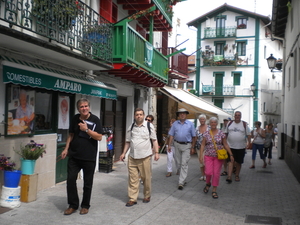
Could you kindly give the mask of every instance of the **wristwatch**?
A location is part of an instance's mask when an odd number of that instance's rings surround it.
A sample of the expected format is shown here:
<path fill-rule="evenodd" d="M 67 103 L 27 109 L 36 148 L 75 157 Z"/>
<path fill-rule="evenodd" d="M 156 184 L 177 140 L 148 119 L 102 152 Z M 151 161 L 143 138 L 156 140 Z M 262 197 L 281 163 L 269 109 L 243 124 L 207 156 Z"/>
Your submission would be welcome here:
<path fill-rule="evenodd" d="M 86 129 L 85 132 L 87 133 L 89 129 Z"/>

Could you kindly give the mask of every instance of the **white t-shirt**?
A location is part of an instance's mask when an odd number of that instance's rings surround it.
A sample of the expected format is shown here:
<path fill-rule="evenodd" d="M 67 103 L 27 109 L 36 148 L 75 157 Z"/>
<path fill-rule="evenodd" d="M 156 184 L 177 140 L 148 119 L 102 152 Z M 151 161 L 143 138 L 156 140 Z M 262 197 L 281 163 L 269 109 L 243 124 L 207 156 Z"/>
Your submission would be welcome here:
<path fill-rule="evenodd" d="M 250 129 L 247 125 L 246 128 L 246 132 L 242 121 L 239 123 L 235 123 L 235 121 L 234 121 L 230 124 L 229 128 L 227 125 L 225 134 L 226 133 L 228 134 L 227 138 L 227 142 L 228 142 L 230 148 L 237 149 L 245 149 L 247 142 L 247 136 L 250 135 L 251 135 L 250 130 Z"/>

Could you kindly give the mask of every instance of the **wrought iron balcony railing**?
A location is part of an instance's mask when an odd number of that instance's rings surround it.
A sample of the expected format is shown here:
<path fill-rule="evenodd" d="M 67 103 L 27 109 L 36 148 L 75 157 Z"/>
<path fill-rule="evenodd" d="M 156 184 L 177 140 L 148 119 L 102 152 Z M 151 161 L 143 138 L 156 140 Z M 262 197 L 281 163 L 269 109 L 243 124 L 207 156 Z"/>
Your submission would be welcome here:
<path fill-rule="evenodd" d="M 74 50 L 83 54 L 87 57 L 102 61 L 111 64 L 112 62 L 112 36 L 113 28 L 112 24 L 103 18 L 95 11 L 90 7 L 81 1 L 67 0 L 2 0 L 0 3 L 0 20 L 4 21 L 3 25 L 7 25 L 11 28 L 24 33 L 24 34 L 34 36 L 42 39 L 44 37 L 57 42 Z"/>
<path fill-rule="evenodd" d="M 208 56 L 204 55 L 202 56 L 203 60 L 203 66 L 236 66 L 236 56 L 232 55 L 227 56 L 219 55 L 212 55 Z"/>
<path fill-rule="evenodd" d="M 229 85 L 225 85 L 220 87 L 216 87 L 212 85 L 202 85 L 202 95 L 215 95 L 222 96 L 235 95 L 235 86 Z"/>
<path fill-rule="evenodd" d="M 226 27 L 222 28 L 210 27 L 206 27 L 208 28 L 204 28 L 204 37 L 205 39 L 214 38 L 222 38 L 226 37 L 228 38 L 232 38 L 236 37 L 236 27 Z"/>

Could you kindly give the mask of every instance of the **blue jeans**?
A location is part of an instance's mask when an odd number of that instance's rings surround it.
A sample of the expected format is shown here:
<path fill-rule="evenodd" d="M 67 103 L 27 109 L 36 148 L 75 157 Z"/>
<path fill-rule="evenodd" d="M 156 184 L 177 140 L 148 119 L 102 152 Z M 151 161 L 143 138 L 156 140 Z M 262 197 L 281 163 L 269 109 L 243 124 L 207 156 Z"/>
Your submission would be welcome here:
<path fill-rule="evenodd" d="M 265 154 L 264 156 L 263 151 L 264 145 L 262 144 L 257 144 L 253 143 L 252 152 L 252 160 L 255 160 L 256 158 L 256 154 L 258 149 L 260 156 L 260 157 L 263 161 L 265 158 Z"/>
<path fill-rule="evenodd" d="M 268 148 L 264 148 L 264 154 L 266 158 L 267 156 L 268 154 L 268 158 L 271 159 L 272 159 L 272 149 L 273 145 L 272 142 Z"/>

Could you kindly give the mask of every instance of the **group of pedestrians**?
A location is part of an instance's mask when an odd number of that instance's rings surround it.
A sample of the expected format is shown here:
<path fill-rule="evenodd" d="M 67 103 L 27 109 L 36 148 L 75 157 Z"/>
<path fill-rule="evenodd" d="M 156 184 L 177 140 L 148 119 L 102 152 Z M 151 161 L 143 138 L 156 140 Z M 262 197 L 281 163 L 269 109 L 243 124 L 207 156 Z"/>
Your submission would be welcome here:
<path fill-rule="evenodd" d="M 227 176 L 226 181 L 228 184 L 232 183 L 232 177 L 234 173 L 234 181 L 240 182 L 240 174 L 246 153 L 246 149 L 252 149 L 252 165 L 250 168 L 255 168 L 255 160 L 258 149 L 261 158 L 264 163 L 263 168 L 267 168 L 266 156 L 269 160 L 267 164 L 271 165 L 272 150 L 275 134 L 272 124 L 268 124 L 266 130 L 260 129 L 261 122 L 255 121 L 255 128 L 251 131 L 247 123 L 241 119 L 243 114 L 239 111 L 236 111 L 233 120 L 225 118 L 223 121 L 223 126 L 221 130 L 217 129 L 218 119 L 214 117 L 210 118 L 207 124 L 205 115 L 201 114 L 198 119 L 200 124 L 193 132 L 193 125 L 186 118 L 189 113 L 186 109 L 180 109 L 177 113 L 179 120 L 175 121 L 171 121 L 167 140 L 168 146 L 168 170 L 167 177 L 172 176 L 172 157 L 174 157 L 176 170 L 179 176 L 178 189 L 181 191 L 186 184 L 186 180 L 188 168 L 188 162 L 190 158 L 190 154 L 197 152 L 200 164 L 200 170 L 201 176 L 199 180 L 203 180 L 207 183 L 202 191 L 207 194 L 212 184 L 212 196 L 214 199 L 218 199 L 217 188 L 219 182 L 220 176 Z M 227 160 L 219 160 L 217 157 L 217 151 L 225 148 L 229 156 Z M 222 166 L 225 168 L 221 174 Z"/>
<path fill-rule="evenodd" d="M 224 120 L 224 128 L 218 129 L 218 119 L 215 117 L 210 118 L 207 125 L 205 115 L 199 115 L 200 126 L 195 129 L 194 124 L 186 119 L 189 113 L 186 109 L 182 108 L 175 113 L 179 120 L 170 119 L 170 127 L 168 132 L 167 145 L 168 160 L 167 165 L 167 177 L 172 176 L 172 162 L 175 158 L 176 175 L 179 175 L 178 182 L 178 189 L 182 190 L 187 183 L 186 180 L 188 173 L 188 164 L 191 155 L 197 153 L 199 159 L 201 176 L 200 179 L 206 182 L 203 192 L 207 194 L 212 185 L 212 198 L 217 199 L 218 197 L 217 189 L 221 174 L 222 166 L 224 166 L 224 171 L 221 175 L 227 175 L 226 182 L 232 183 L 232 174 L 235 173 L 235 181 L 240 181 L 240 173 L 246 151 L 253 144 L 252 158 L 253 162 L 251 168 L 255 168 L 255 164 L 256 151 L 258 150 L 261 158 L 264 162 L 264 169 L 267 164 L 265 159 L 268 155 L 270 166 L 272 155 L 272 148 L 274 137 L 273 125 L 269 124 L 266 130 L 260 128 L 261 124 L 259 121 L 255 122 L 256 129 L 251 132 L 247 123 L 241 120 L 241 112 L 236 110 L 233 121 Z M 98 117 L 94 115 L 90 112 L 90 102 L 86 99 L 79 99 L 77 103 L 78 114 L 74 116 L 70 124 L 69 135 L 66 142 L 66 146 L 61 155 L 62 159 L 68 157 L 67 193 L 69 206 L 64 212 L 65 215 L 71 215 L 81 206 L 80 214 L 83 215 L 89 212 L 90 203 L 93 181 L 93 177 L 96 163 L 97 141 L 101 141 L 103 132 L 101 123 Z M 145 116 L 144 110 L 138 107 L 134 112 L 134 123 L 127 128 L 125 144 L 123 151 L 119 159 L 123 161 L 129 149 L 128 160 L 128 201 L 125 206 L 129 207 L 134 206 L 137 202 L 139 191 L 139 185 L 143 183 L 143 203 L 149 203 L 151 198 L 152 158 L 154 154 L 154 160 L 159 160 L 158 142 L 155 129 L 152 123 L 155 118 L 151 115 Z M 83 198 L 80 205 L 76 183 L 78 172 L 83 169 L 84 186 L 83 184 Z M 216 153 L 220 149 L 225 149 L 229 156 L 227 160 L 219 160 Z M 89 124 L 95 124 L 91 130 Z"/>

